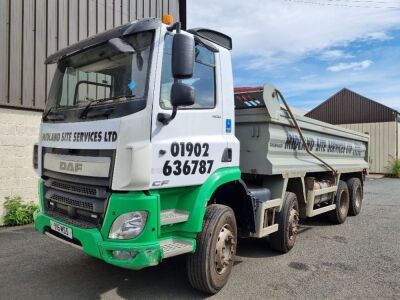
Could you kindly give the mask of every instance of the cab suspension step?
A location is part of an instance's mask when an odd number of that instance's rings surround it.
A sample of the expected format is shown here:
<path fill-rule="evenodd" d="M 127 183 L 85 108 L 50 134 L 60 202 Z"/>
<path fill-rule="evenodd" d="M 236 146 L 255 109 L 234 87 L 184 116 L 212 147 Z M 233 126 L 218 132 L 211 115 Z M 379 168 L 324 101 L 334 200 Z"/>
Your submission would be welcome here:
<path fill-rule="evenodd" d="M 187 211 L 180 210 L 174 209 L 169 209 L 165 210 L 162 210 L 160 216 L 160 221 L 162 226 L 185 222 L 188 220 L 189 216 L 189 212 Z"/>

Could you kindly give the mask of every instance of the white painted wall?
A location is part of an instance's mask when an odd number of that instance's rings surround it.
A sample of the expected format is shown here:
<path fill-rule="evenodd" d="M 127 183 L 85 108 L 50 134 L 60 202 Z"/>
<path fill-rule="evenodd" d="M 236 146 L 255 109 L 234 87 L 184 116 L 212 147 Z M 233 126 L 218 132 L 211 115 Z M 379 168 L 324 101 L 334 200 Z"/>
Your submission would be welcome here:
<path fill-rule="evenodd" d="M 25 202 L 33 201 L 38 202 L 37 191 L 37 186 L 38 178 L 32 167 L 32 156 L 34 143 L 37 142 L 39 135 L 39 129 L 41 113 L 37 112 L 0 108 L 0 225 L 3 224 L 4 208 L 3 210 L 4 198 L 7 196 L 21 196 Z"/>
<path fill-rule="evenodd" d="M 369 153 L 370 161 L 370 173 L 390 173 L 390 161 L 397 156 L 396 155 L 400 149 L 397 150 L 399 146 L 397 140 L 397 126 L 396 122 L 382 122 L 378 123 L 371 123 L 349 124 L 338 125 L 346 128 L 364 133 L 369 133 L 370 137 Z"/>

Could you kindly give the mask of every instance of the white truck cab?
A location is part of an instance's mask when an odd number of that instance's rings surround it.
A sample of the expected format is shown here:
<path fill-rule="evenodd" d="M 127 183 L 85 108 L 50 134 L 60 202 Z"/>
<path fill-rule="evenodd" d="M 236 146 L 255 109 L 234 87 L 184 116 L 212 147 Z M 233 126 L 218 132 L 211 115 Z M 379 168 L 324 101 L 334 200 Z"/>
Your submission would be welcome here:
<path fill-rule="evenodd" d="M 147 190 L 153 187 L 164 188 L 197 185 L 202 184 L 212 172 L 222 167 L 239 166 L 239 143 L 234 134 L 234 111 L 233 84 L 230 51 L 199 36 L 195 40 L 195 59 L 193 76 L 181 82 L 192 87 L 195 94 L 195 101 L 193 105 L 179 107 L 175 119 L 167 124 L 160 123 L 159 116 L 172 114 L 171 89 L 175 80 L 172 74 L 172 48 L 174 32 L 154 18 L 122 26 L 114 30 L 114 35 L 119 36 L 121 31 L 128 31 L 127 41 L 131 41 L 138 48 L 124 54 L 113 52 L 111 43 L 76 54 L 69 59 L 57 54 L 47 59 L 48 64 L 62 59 L 68 66 L 64 68 L 60 62 L 52 85 L 47 106 L 48 113 L 41 127 L 40 147 L 51 147 L 67 149 L 78 149 L 115 150 L 114 168 L 110 169 L 111 161 L 99 156 L 93 157 L 91 164 L 83 164 L 72 174 L 96 177 L 100 167 L 106 179 L 109 175 L 106 169 L 112 173 L 111 189 L 125 191 Z M 59 171 L 58 156 L 46 153 L 44 163 L 51 163 L 51 171 Z M 143 22 L 155 30 L 134 33 L 137 26 L 140 30 Z M 227 156 L 229 148 L 229 161 L 221 161 L 224 151 Z M 86 58 L 90 57 L 94 61 L 101 56 L 105 57 L 99 61 L 93 62 Z M 184 33 L 193 38 L 193 33 Z M 89 165 L 98 166 L 90 169 Z M 70 157 L 72 163 L 75 158 Z"/>

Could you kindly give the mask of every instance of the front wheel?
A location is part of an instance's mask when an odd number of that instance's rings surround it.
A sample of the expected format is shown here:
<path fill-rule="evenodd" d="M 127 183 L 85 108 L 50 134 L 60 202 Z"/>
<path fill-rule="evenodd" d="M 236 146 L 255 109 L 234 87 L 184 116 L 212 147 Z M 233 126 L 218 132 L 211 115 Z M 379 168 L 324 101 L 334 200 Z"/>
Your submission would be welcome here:
<path fill-rule="evenodd" d="M 187 260 L 187 271 L 189 282 L 194 288 L 207 293 L 214 294 L 218 292 L 227 282 L 232 269 L 236 253 L 237 237 L 237 227 L 234 213 L 231 208 L 223 205 L 210 205 L 207 208 L 202 231 L 197 235 L 196 252 L 193 254 L 189 254 Z"/>

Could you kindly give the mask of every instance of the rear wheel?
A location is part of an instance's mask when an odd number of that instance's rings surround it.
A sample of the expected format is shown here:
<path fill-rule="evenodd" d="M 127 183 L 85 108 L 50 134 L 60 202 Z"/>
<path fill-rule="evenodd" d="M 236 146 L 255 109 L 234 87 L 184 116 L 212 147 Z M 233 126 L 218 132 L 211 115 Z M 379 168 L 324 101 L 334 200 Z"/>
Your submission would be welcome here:
<path fill-rule="evenodd" d="M 217 293 L 227 282 L 232 269 L 236 253 L 237 235 L 237 227 L 234 213 L 231 208 L 223 205 L 211 205 L 207 208 L 204 220 L 202 232 L 197 236 L 196 253 L 188 255 L 187 262 L 187 271 L 190 284 L 197 289 L 212 294 Z"/>
<path fill-rule="evenodd" d="M 360 213 L 362 204 L 363 194 L 363 190 L 361 182 L 359 178 L 352 178 L 347 181 L 347 185 L 349 190 L 350 201 L 349 208 L 349 215 L 354 216 L 358 215 Z"/>
<path fill-rule="evenodd" d="M 334 204 L 336 204 L 336 208 L 334 210 L 327 212 L 327 215 L 330 221 L 335 224 L 343 224 L 346 219 L 348 214 L 349 208 L 349 193 L 347 185 L 344 181 L 339 181 L 339 183 L 336 195 L 335 194 Z"/>
<path fill-rule="evenodd" d="M 270 235 L 269 241 L 271 248 L 283 253 L 286 253 L 292 249 L 295 243 L 299 227 L 299 207 L 297 198 L 295 194 L 290 192 L 286 192 L 281 211 L 278 214 L 278 231 Z"/>

